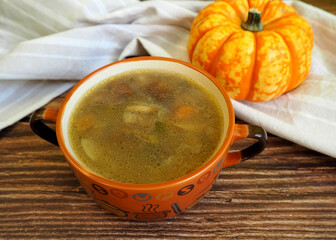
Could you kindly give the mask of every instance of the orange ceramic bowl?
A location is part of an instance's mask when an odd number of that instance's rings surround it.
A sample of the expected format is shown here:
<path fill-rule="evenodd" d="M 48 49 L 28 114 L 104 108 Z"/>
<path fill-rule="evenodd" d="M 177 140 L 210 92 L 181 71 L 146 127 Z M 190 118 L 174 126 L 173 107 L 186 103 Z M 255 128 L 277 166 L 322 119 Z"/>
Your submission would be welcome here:
<path fill-rule="evenodd" d="M 262 128 L 256 126 L 235 124 L 234 111 L 229 97 L 219 82 L 206 72 L 188 63 L 174 59 L 158 57 L 139 57 L 119 61 L 100 68 L 87 76 L 75 85 L 68 94 L 59 110 L 49 109 L 40 109 L 31 116 L 31 128 L 39 135 L 47 140 L 59 145 L 63 153 L 81 184 L 97 203 L 114 214 L 136 220 L 159 220 L 175 216 L 184 212 L 203 198 L 217 179 L 222 168 L 232 165 L 255 155 L 262 151 L 265 147 L 267 135 Z M 137 69 L 162 69 L 183 74 L 202 85 L 214 95 L 220 106 L 224 121 L 223 132 L 220 144 L 216 152 L 209 161 L 200 168 L 189 174 L 177 179 L 165 182 L 153 184 L 131 184 L 113 181 L 94 174 L 82 164 L 71 149 L 68 137 L 68 123 L 73 108 L 84 93 L 100 82 L 116 74 Z M 228 153 L 230 147 L 236 140 L 249 137 L 259 139 L 255 144 L 243 150 L 232 153 Z M 50 120 L 56 122 L 56 130 L 57 140 L 51 131 L 44 127 L 43 120 Z"/>

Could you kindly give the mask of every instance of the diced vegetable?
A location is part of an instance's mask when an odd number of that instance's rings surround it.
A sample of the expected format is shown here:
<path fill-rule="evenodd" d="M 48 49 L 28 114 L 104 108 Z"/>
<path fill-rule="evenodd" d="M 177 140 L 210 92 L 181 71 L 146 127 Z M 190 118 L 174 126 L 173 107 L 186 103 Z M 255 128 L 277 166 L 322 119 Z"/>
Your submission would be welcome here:
<path fill-rule="evenodd" d="M 142 113 L 146 114 L 155 113 L 158 111 L 157 108 L 149 106 L 143 105 L 130 105 L 125 108 L 125 111 L 137 113 Z"/>
<path fill-rule="evenodd" d="M 147 124 L 148 118 L 148 116 L 152 115 L 158 112 L 158 109 L 154 107 L 143 105 L 131 105 L 126 107 L 123 116 L 123 121 L 126 123 L 132 123 Z"/>
<path fill-rule="evenodd" d="M 112 91 L 115 95 L 118 98 L 123 97 L 129 95 L 130 95 L 134 92 L 133 91 L 129 86 L 129 85 L 123 82 L 114 82 L 116 83 L 112 84 Z"/>
<path fill-rule="evenodd" d="M 175 116 L 178 120 L 190 119 L 195 113 L 195 111 L 194 107 L 190 106 L 179 106 L 177 110 Z"/>
<path fill-rule="evenodd" d="M 158 144 L 159 142 L 157 136 L 153 134 L 136 134 L 136 136 L 145 142 L 151 144 Z"/>
<path fill-rule="evenodd" d="M 95 145 L 96 145 L 94 141 L 89 139 L 82 139 L 81 142 L 83 149 L 86 154 L 91 160 L 96 161 L 97 159 L 97 150 Z"/>
<path fill-rule="evenodd" d="M 198 122 L 184 121 L 180 121 L 182 122 L 175 121 L 174 124 L 175 126 L 180 128 L 184 130 L 195 132 L 198 132 L 202 131 L 205 125 L 205 123 Z"/>
<path fill-rule="evenodd" d="M 198 132 L 202 130 L 206 124 L 198 119 L 197 117 L 196 119 L 196 111 L 194 107 L 190 105 L 183 105 L 178 107 L 174 114 L 174 125 L 182 129 L 189 131 Z"/>
<path fill-rule="evenodd" d="M 133 123 L 137 122 L 138 118 L 138 115 L 135 113 L 131 112 L 127 112 L 125 111 L 123 115 L 123 121 L 126 123 Z"/>
<path fill-rule="evenodd" d="M 177 156 L 174 155 L 169 157 L 164 161 L 162 162 L 162 166 L 167 167 L 172 167 L 175 163 L 176 165 L 177 160 Z"/>
<path fill-rule="evenodd" d="M 167 83 L 164 81 L 159 80 L 152 83 L 148 86 L 148 90 L 149 94 L 153 96 L 154 97 L 159 100 L 163 100 L 167 98 L 169 89 L 168 88 Z"/>

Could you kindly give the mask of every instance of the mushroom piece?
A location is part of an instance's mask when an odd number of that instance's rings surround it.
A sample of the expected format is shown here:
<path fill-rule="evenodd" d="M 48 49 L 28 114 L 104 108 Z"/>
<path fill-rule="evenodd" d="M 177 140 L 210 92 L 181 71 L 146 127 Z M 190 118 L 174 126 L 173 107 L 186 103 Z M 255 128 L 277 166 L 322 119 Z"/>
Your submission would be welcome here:
<path fill-rule="evenodd" d="M 126 123 L 140 123 L 145 121 L 149 119 L 146 118 L 150 117 L 158 112 L 158 109 L 154 107 L 143 105 L 131 105 L 126 107 L 123 116 L 123 121 Z"/>
<path fill-rule="evenodd" d="M 149 106 L 143 105 L 130 105 L 125 108 L 125 111 L 137 113 L 149 114 L 153 113 L 157 113 L 157 108 Z"/>
<path fill-rule="evenodd" d="M 160 100 L 162 101 L 168 97 L 169 90 L 167 82 L 159 80 L 152 82 L 151 84 L 147 86 L 147 92 L 152 96 L 158 100 Z"/>

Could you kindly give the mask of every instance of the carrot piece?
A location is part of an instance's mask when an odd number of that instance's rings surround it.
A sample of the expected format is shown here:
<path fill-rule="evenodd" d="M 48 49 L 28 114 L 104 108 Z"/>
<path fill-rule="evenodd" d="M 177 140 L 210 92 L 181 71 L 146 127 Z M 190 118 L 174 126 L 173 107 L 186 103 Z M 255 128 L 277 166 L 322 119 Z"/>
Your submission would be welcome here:
<path fill-rule="evenodd" d="M 177 119 L 183 120 L 184 119 L 188 119 L 194 115 L 195 111 L 193 107 L 191 106 L 182 106 L 178 108 L 176 112 L 176 115 L 175 115 Z"/>

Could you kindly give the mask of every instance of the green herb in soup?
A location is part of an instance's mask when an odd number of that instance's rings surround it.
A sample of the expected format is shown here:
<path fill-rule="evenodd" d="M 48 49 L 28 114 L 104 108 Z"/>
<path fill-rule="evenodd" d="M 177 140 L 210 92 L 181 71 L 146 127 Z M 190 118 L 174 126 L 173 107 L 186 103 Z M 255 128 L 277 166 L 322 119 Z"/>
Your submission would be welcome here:
<path fill-rule="evenodd" d="M 88 91 L 79 101 L 72 113 L 69 124 L 69 137 L 71 146 L 79 160 L 91 171 L 103 177 L 120 182 L 143 184 L 163 182 L 181 177 L 197 169 L 210 159 L 218 147 L 223 129 L 223 120 L 218 104 L 212 95 L 203 87 L 182 75 L 165 71 L 147 70 L 140 70 L 120 74 L 105 80 Z"/>

